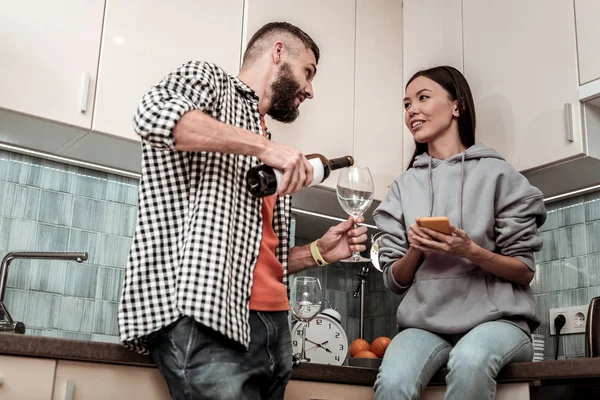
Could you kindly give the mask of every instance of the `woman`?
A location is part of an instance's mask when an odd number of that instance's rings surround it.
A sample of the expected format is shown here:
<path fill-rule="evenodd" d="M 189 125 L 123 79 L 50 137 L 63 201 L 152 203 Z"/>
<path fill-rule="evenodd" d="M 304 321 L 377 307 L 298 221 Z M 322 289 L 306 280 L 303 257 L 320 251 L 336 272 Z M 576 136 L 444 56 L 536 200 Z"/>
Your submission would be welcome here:
<path fill-rule="evenodd" d="M 470 89 L 463 75 L 456 68 L 441 66 L 417 72 L 408 82 L 404 101 L 405 122 L 415 139 L 416 149 L 407 171 L 394 181 L 386 198 L 374 212 L 375 223 L 385 234 L 380 238 L 379 257 L 386 286 L 396 294 L 406 294 L 397 311 L 398 334 L 387 349 L 375 385 L 376 399 L 418 399 L 431 378 L 440 367 L 448 366 L 446 399 L 494 399 L 497 372 L 508 362 L 532 361 L 533 350 L 529 333 L 539 325 L 532 292 L 529 285 L 534 275 L 534 252 L 541 250 L 542 242 L 537 230 L 545 221 L 546 213 L 542 194 L 495 151 L 475 142 L 475 110 Z M 450 219 L 452 235 L 446 235 L 419 226 L 419 216 L 445 216 Z"/>

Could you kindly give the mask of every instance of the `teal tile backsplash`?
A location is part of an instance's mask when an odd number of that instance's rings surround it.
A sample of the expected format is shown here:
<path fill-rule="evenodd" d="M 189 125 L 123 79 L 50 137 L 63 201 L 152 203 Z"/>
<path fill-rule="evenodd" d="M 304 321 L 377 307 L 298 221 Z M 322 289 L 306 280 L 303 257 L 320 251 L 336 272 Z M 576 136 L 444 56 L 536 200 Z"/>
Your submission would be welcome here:
<path fill-rule="evenodd" d="M 6 296 L 7 306 L 14 319 L 25 322 L 28 334 L 110 342 L 118 342 L 117 312 L 129 249 L 137 218 L 138 180 L 10 152 L 0 151 L 0 257 L 13 250 L 56 250 L 87 251 L 90 259 L 82 264 L 66 261 L 16 260 L 11 265 Z M 542 323 L 538 331 L 546 336 L 546 358 L 554 358 L 556 338 L 549 336 L 548 309 L 558 307 L 588 304 L 591 298 L 600 295 L 600 191 L 570 199 L 548 204 L 548 219 L 541 230 L 545 248 L 536 255 L 537 270 L 532 285 Z M 358 284 L 359 266 L 338 263 L 324 268 L 314 268 L 303 273 L 320 278 L 327 297 L 342 315 L 343 323 L 350 340 L 359 336 L 359 300 L 352 295 Z M 372 268 L 368 274 L 365 314 L 365 337 L 368 341 L 380 335 L 393 336 L 395 329 L 395 311 L 401 299 L 384 288 L 380 272 Z M 583 335 L 567 335 L 560 338 L 560 358 L 582 357 L 584 353 Z M 299 237 L 291 242 L 301 245 L 308 243 Z"/>
<path fill-rule="evenodd" d="M 34 251 L 88 251 L 89 259 L 83 263 L 53 260 L 16 260 L 11 263 L 5 301 L 14 319 L 26 323 L 27 334 L 76 339 L 118 342 L 117 312 L 128 253 L 137 217 L 138 180 L 5 151 L 0 151 L 0 257 L 4 257 L 9 251 L 23 250 Z"/>
<path fill-rule="evenodd" d="M 31 260 L 29 269 L 30 271 L 29 286 L 29 290 L 34 291 L 62 294 L 64 293 L 65 287 L 67 268 L 67 263 L 59 261 L 39 260 Z"/>
<path fill-rule="evenodd" d="M 61 226 L 70 226 L 72 221 L 73 209 L 73 196 L 63 193 L 47 190 L 42 190 L 40 196 L 40 205 L 38 217 L 38 221 Z"/>
<path fill-rule="evenodd" d="M 6 184 L 5 188 L 4 201 L 3 215 L 10 217 L 32 220 L 35 220 L 38 214 L 40 199 L 40 190 L 33 187 L 11 184 Z"/>
<path fill-rule="evenodd" d="M 91 231 L 96 230 L 103 231 L 107 217 L 106 202 L 98 200 L 79 197 L 74 198 L 72 227 Z"/>
<path fill-rule="evenodd" d="M 557 338 L 549 336 L 549 327 L 552 322 L 548 320 L 548 310 L 552 308 L 587 305 L 592 298 L 600 295 L 600 280 L 598 276 L 600 255 L 600 191 L 565 200 L 547 204 L 548 218 L 541 230 L 544 241 L 544 249 L 536 255 L 537 272 L 532 285 L 537 301 L 537 305 L 542 324 L 538 331 L 546 336 L 546 358 L 554 358 Z M 583 357 L 585 351 L 583 334 L 561 336 L 559 358 Z"/>
<path fill-rule="evenodd" d="M 98 278 L 98 266 L 95 265 L 79 264 L 73 262 L 68 264 L 67 269 L 64 293 L 66 295 L 84 298 L 95 298 L 96 289 Z"/>

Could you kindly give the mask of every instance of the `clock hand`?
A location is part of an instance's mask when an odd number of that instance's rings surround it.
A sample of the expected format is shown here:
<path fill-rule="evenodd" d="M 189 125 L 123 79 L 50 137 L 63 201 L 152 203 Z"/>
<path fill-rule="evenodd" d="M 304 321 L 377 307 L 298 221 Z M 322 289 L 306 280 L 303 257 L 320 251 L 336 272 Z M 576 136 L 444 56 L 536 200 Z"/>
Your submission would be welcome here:
<path fill-rule="evenodd" d="M 328 343 L 328 340 L 323 342 L 320 344 L 315 342 L 311 340 L 306 338 L 306 341 L 310 342 L 314 344 L 318 347 L 323 347 L 321 346 Z"/>
<path fill-rule="evenodd" d="M 312 349 L 316 347 L 322 348 L 323 349 L 327 352 L 332 353 L 332 351 L 322 345 L 329 343 L 328 342 L 328 340 L 323 342 L 320 344 L 310 340 L 311 339 L 305 339 L 311 343 L 315 344 L 315 346 L 314 346 L 309 349 L 308 350 Z"/>
<path fill-rule="evenodd" d="M 318 347 L 322 348 L 328 352 L 332 352 L 329 349 L 317 343 L 315 343 L 315 346 L 313 346 L 305 350 L 308 351 Z M 326 343 L 325 341 L 324 343 Z"/>
<path fill-rule="evenodd" d="M 307 338 L 305 340 L 311 343 L 317 345 L 315 346 L 319 346 L 319 344 Z"/>

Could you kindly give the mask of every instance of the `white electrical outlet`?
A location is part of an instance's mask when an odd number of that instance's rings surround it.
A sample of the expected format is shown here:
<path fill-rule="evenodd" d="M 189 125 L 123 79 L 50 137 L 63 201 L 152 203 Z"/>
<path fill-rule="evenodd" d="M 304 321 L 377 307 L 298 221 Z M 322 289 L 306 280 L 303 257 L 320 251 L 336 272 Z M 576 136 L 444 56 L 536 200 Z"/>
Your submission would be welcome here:
<path fill-rule="evenodd" d="M 549 315 L 550 335 L 556 335 L 556 330 L 554 324 L 554 319 L 561 314 L 565 316 L 566 322 L 560 333 L 561 335 L 566 334 L 570 334 L 585 333 L 585 328 L 588 308 L 587 304 L 582 306 L 578 306 L 549 309 Z"/>

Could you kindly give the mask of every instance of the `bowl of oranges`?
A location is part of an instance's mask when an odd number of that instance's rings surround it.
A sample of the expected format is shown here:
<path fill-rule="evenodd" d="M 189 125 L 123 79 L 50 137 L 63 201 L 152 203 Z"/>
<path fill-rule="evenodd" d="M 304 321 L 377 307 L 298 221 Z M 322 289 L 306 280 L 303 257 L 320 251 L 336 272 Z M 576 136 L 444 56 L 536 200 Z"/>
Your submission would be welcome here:
<path fill-rule="evenodd" d="M 349 345 L 349 352 L 348 365 L 351 366 L 369 368 L 379 368 L 379 367 L 387 349 L 391 341 L 390 337 L 381 336 L 374 339 L 371 343 L 361 338 L 356 339 Z"/>

